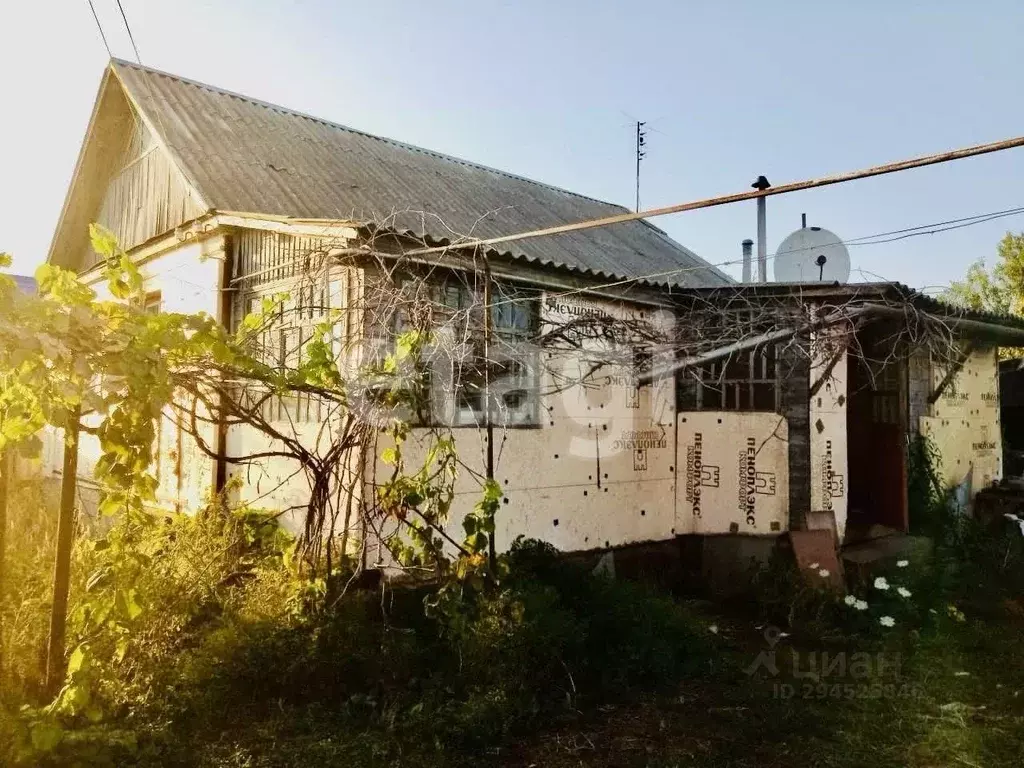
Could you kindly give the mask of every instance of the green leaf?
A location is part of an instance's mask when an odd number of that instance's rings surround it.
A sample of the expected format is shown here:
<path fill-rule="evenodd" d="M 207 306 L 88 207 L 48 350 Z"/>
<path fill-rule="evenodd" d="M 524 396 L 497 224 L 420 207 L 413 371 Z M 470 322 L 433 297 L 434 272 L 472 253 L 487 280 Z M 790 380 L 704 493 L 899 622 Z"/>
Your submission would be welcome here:
<path fill-rule="evenodd" d="M 124 501 L 118 495 L 110 494 L 105 497 L 98 506 L 98 511 L 101 516 L 107 517 L 116 515 L 124 509 Z"/>
<path fill-rule="evenodd" d="M 87 685 L 77 683 L 66 686 L 62 693 L 60 702 L 61 708 L 73 714 L 77 714 L 89 705 L 91 701 L 91 695 Z"/>
<path fill-rule="evenodd" d="M 484 494 L 483 498 L 485 502 L 495 503 L 501 500 L 502 492 L 500 485 L 494 479 L 488 479 L 485 483 L 483 490 Z"/>
<path fill-rule="evenodd" d="M 130 639 L 127 635 L 123 635 L 117 640 L 115 651 L 115 657 L 119 664 L 122 662 L 129 648 Z"/>
<path fill-rule="evenodd" d="M 84 643 L 78 645 L 71 654 L 68 661 L 67 671 L 70 677 L 84 668 L 87 665 L 88 659 L 86 652 L 88 649 Z"/>
<path fill-rule="evenodd" d="M 133 620 L 143 613 L 143 608 L 139 603 L 137 599 L 137 592 L 135 588 L 130 588 L 126 594 L 126 603 L 127 613 L 130 619 Z"/>
<path fill-rule="evenodd" d="M 90 241 L 93 249 L 97 254 L 106 258 L 110 258 L 117 252 L 117 242 L 116 237 L 112 232 L 101 225 L 92 222 L 89 227 L 89 231 Z"/>
<path fill-rule="evenodd" d="M 62 728 L 55 722 L 51 720 L 43 720 L 33 724 L 30 729 L 30 738 L 33 747 L 40 752 L 49 752 L 56 748 L 63 738 L 64 733 Z"/>
<path fill-rule="evenodd" d="M 473 552 L 482 552 L 488 547 L 488 536 L 482 532 L 477 532 L 466 541 Z"/>
<path fill-rule="evenodd" d="M 388 447 L 383 450 L 381 454 L 381 460 L 385 463 L 391 465 L 396 465 L 398 458 L 398 453 L 396 448 L 392 447 Z"/>

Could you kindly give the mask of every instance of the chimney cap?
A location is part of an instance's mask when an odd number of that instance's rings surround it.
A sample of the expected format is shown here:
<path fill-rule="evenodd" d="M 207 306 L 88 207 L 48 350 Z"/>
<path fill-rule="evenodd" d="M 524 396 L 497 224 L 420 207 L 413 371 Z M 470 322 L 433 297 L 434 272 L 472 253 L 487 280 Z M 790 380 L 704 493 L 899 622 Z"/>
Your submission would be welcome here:
<path fill-rule="evenodd" d="M 767 188 L 771 186 L 770 182 L 766 178 L 765 176 L 761 175 L 750 185 L 755 189 L 762 190 Z"/>
<path fill-rule="evenodd" d="M 751 246 L 755 243 L 752 239 L 748 238 L 743 240 L 741 244 L 746 246 L 747 245 Z"/>

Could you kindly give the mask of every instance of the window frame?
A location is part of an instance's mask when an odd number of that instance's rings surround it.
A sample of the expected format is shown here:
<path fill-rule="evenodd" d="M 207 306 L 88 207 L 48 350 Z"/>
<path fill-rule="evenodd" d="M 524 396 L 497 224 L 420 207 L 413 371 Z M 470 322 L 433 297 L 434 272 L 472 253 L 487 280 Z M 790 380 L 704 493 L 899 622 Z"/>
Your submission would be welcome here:
<path fill-rule="evenodd" d="M 425 407 L 411 422 L 414 427 L 442 426 L 450 428 L 483 427 L 489 423 L 504 428 L 535 428 L 541 426 L 539 388 L 539 353 L 534 345 L 540 330 L 541 290 L 516 288 L 497 281 L 492 281 L 492 332 L 490 377 L 478 363 L 482 360 L 484 328 L 483 284 L 473 282 L 471 274 L 452 272 L 425 285 L 423 299 L 432 304 L 432 330 L 436 335 L 449 334 L 449 339 L 427 343 L 424 353 Z M 379 312 L 368 318 L 366 339 L 376 355 L 388 349 L 400 333 L 413 328 L 405 322 L 402 309 Z M 424 279 L 416 275 L 394 278 L 393 290 L 400 293 L 406 283 Z M 507 399 L 510 392 L 525 392 L 525 397 L 520 404 L 510 407 Z M 495 371 L 509 361 L 518 371 L 510 375 Z M 489 378 L 490 398 L 485 405 L 484 383 Z"/>
<path fill-rule="evenodd" d="M 759 413 L 779 413 L 782 406 L 782 383 L 780 373 L 780 345 L 776 342 L 768 342 L 694 368 L 694 411 L 709 411 Z M 757 309 L 727 310 L 726 316 L 718 319 L 722 327 L 746 329 L 757 334 Z"/>
<path fill-rule="evenodd" d="M 518 288 L 500 281 L 491 281 L 490 324 L 491 328 L 489 392 L 479 389 L 474 393 L 477 405 L 465 404 L 466 384 L 453 366 L 450 427 L 480 427 L 489 425 L 504 428 L 537 428 L 543 425 L 540 415 L 540 385 L 539 354 L 535 342 L 541 327 L 541 290 Z M 520 405 L 510 406 L 507 400 L 509 393 L 526 393 Z M 495 369 L 508 361 L 514 372 L 496 374 Z M 477 315 L 476 321 L 482 326 L 485 318 L 471 311 L 470 318 Z M 472 290 L 463 283 L 463 287 L 472 295 Z"/>
<path fill-rule="evenodd" d="M 313 338 L 315 326 L 321 323 L 331 310 L 332 291 L 340 282 L 338 276 L 329 270 L 315 281 L 290 279 L 265 283 L 254 287 L 239 296 L 237 302 L 238 314 L 232 318 L 232 329 L 236 330 L 243 319 L 258 310 L 264 299 L 286 292 L 289 297 L 275 310 L 274 317 L 267 326 L 261 330 L 259 344 L 264 352 L 263 363 L 283 371 L 286 366 L 301 365 L 305 345 Z M 263 399 L 261 414 L 269 423 L 316 424 L 321 422 L 325 417 L 322 401 L 315 394 L 299 392 L 291 395 L 274 395 Z M 259 397 L 266 395 L 266 391 L 261 389 Z"/>

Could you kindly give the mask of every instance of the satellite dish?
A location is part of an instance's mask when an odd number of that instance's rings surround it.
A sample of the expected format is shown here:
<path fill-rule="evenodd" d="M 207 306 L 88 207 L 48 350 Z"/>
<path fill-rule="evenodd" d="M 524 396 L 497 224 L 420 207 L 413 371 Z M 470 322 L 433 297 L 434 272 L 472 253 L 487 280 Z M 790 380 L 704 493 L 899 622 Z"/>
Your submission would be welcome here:
<path fill-rule="evenodd" d="M 850 276 L 851 264 L 848 249 L 834 233 L 819 227 L 800 228 L 785 238 L 778 248 L 774 260 L 774 276 L 776 282 L 847 282 Z"/>

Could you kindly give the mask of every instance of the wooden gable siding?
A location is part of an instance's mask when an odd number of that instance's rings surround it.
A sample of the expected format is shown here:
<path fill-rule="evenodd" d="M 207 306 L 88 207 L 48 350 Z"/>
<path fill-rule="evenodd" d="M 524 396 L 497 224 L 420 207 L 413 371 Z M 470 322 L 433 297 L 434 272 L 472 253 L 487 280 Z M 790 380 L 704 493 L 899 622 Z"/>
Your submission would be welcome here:
<path fill-rule="evenodd" d="M 192 189 L 185 181 L 166 152 L 155 144 L 147 128 L 133 112 L 134 128 L 127 137 L 124 150 L 107 185 L 103 199 L 94 219 L 115 234 L 122 248 L 129 250 L 185 222 L 200 216 L 204 211 Z M 95 263 L 97 257 L 89 252 L 82 264 L 89 265 Z"/>
<path fill-rule="evenodd" d="M 100 91 L 50 250 L 49 261 L 56 265 L 80 271 L 90 268 L 98 261 L 89 244 L 88 225 L 96 221 L 113 231 L 122 247 L 129 250 L 203 214 L 206 207 L 165 150 L 156 140 L 129 100 L 117 78 L 108 70 Z"/>

